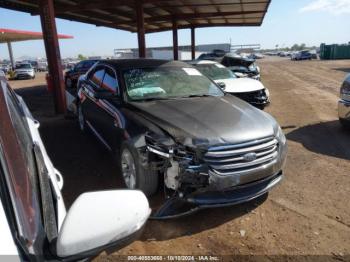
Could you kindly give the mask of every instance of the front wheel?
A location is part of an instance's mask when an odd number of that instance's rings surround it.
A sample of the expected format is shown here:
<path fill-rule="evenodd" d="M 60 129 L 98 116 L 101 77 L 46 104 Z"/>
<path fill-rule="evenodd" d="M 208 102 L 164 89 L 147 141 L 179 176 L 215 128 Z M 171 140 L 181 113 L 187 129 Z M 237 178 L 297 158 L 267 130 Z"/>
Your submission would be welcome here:
<path fill-rule="evenodd" d="M 126 143 L 124 143 L 121 147 L 119 159 L 119 163 L 123 180 L 126 187 L 130 189 L 138 189 L 142 191 L 146 196 L 150 196 L 157 192 L 158 186 L 158 175 L 157 171 L 144 166 L 141 161 L 138 153 L 136 149 L 132 146 Z"/>
<path fill-rule="evenodd" d="M 345 119 L 340 118 L 339 120 L 343 128 L 347 129 L 348 131 L 350 128 L 350 121 Z"/>

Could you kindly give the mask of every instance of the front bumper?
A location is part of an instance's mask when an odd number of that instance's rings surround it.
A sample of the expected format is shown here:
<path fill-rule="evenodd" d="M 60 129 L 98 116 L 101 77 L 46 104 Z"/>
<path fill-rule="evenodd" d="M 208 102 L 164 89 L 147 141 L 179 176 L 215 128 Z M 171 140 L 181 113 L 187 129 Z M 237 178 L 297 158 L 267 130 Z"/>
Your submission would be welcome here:
<path fill-rule="evenodd" d="M 350 122 L 350 101 L 344 100 L 342 99 L 338 101 L 338 113 L 339 119 L 343 120 L 348 121 Z"/>
<path fill-rule="evenodd" d="M 230 93 L 233 95 L 241 99 L 258 108 L 262 109 L 269 105 L 270 103 L 269 97 L 265 89 L 264 89 L 256 91 L 241 93 Z"/>
<path fill-rule="evenodd" d="M 198 153 L 197 157 L 205 161 L 200 164 L 189 162 L 178 157 L 175 151 L 173 158 L 169 154 L 162 156 L 169 159 L 165 165 L 165 192 L 167 192 L 168 200 L 151 216 L 155 219 L 163 219 L 179 217 L 192 213 L 204 208 L 233 205 L 249 201 L 264 194 L 281 181 L 282 177 L 282 171 L 286 162 L 286 158 L 288 149 L 285 139 L 277 132 L 276 137 L 269 137 L 262 139 L 241 144 L 211 147 L 204 154 Z M 256 152 L 255 159 L 245 159 L 247 152 Z M 244 159 L 241 159 L 241 154 Z"/>
<path fill-rule="evenodd" d="M 35 75 L 33 73 L 21 72 L 17 73 L 13 76 L 18 79 L 25 78 L 31 78 Z"/>
<path fill-rule="evenodd" d="M 282 170 L 276 174 L 257 181 L 242 185 L 233 187 L 229 189 L 221 191 L 211 191 L 200 193 L 196 193 L 182 198 L 176 197 L 168 199 L 164 205 L 151 216 L 152 219 L 166 219 L 175 218 L 191 214 L 205 208 L 212 208 L 230 206 L 247 202 L 255 199 L 267 193 L 283 179 Z"/>

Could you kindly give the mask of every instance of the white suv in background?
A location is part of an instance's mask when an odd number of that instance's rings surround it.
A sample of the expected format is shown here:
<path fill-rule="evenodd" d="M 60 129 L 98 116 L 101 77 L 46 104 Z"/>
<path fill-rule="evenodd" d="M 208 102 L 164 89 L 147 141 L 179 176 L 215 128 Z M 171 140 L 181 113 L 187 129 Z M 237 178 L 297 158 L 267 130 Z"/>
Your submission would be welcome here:
<path fill-rule="evenodd" d="M 19 63 L 21 64 L 17 64 L 14 71 L 14 76 L 12 76 L 16 79 L 27 79 L 29 78 L 34 79 L 35 77 L 35 70 L 30 63 Z"/>

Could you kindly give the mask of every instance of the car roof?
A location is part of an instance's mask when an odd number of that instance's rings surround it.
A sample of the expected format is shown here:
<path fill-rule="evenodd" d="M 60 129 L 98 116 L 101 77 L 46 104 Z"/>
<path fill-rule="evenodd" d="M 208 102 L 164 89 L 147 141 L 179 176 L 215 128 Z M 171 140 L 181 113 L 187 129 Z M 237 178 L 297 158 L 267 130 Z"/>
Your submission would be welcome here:
<path fill-rule="evenodd" d="M 239 60 L 243 60 L 249 62 L 255 62 L 255 60 L 250 58 L 240 56 L 236 54 L 228 53 L 230 54 L 225 54 L 227 55 L 223 56 L 231 59 Z"/>
<path fill-rule="evenodd" d="M 188 61 L 189 64 L 194 65 L 209 64 L 218 64 L 218 62 L 210 60 L 191 60 L 193 61 Z"/>
<path fill-rule="evenodd" d="M 77 63 L 84 62 L 97 62 L 101 60 L 99 59 L 85 59 L 87 60 L 82 60 Z M 72 62 L 71 60 L 70 62 Z"/>
<path fill-rule="evenodd" d="M 116 69 L 118 70 L 122 70 L 136 68 L 144 68 L 165 67 L 193 67 L 187 63 L 179 61 L 168 60 L 154 59 L 147 59 L 139 58 L 137 59 L 114 59 L 100 60 L 99 63 L 107 64 L 112 66 Z"/>

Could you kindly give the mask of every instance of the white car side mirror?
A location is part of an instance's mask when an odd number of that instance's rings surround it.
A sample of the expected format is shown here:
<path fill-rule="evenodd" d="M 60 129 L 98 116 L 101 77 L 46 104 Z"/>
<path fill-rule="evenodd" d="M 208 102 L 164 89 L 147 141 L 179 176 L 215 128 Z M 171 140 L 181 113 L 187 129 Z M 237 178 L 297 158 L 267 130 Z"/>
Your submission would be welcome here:
<path fill-rule="evenodd" d="M 65 258 L 73 257 L 77 259 L 98 254 L 107 248 L 118 246 L 122 247 L 132 242 L 137 235 L 137 233 L 141 231 L 151 212 L 147 198 L 141 191 L 131 190 L 115 190 L 111 191 L 105 191 L 86 193 L 79 196 L 68 212 L 63 223 L 56 242 L 56 253 L 58 257 Z"/>

